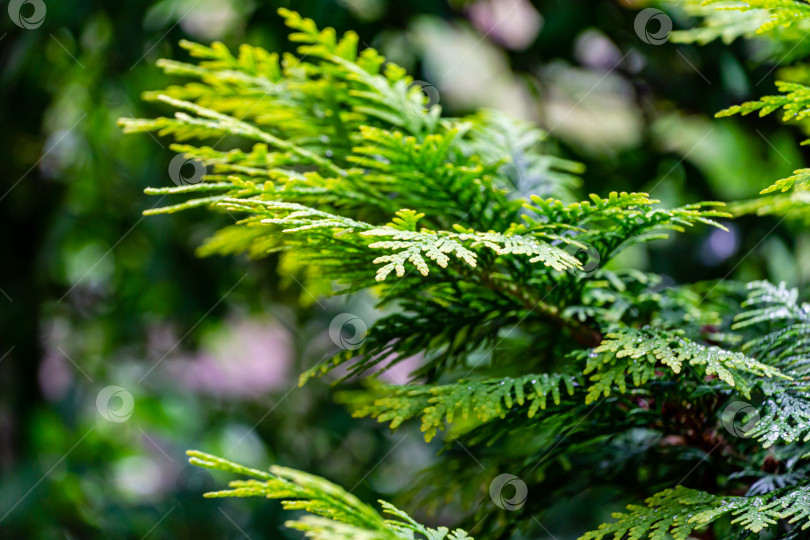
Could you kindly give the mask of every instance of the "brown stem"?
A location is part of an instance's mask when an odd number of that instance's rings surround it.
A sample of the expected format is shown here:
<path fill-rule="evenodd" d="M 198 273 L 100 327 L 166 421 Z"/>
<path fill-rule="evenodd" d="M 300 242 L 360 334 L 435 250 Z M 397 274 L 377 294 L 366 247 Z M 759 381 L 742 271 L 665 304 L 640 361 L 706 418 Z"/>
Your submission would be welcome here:
<path fill-rule="evenodd" d="M 590 348 L 598 346 L 602 341 L 603 337 L 600 331 L 574 319 L 567 319 L 561 316 L 558 307 L 544 303 L 544 297 L 536 300 L 527 291 L 512 283 L 502 285 L 491 279 L 488 274 L 484 274 L 482 284 L 493 290 L 506 294 L 519 300 L 525 309 L 530 312 L 535 312 L 556 327 L 564 330 L 568 330 L 571 336 L 576 342 L 584 347 Z"/>

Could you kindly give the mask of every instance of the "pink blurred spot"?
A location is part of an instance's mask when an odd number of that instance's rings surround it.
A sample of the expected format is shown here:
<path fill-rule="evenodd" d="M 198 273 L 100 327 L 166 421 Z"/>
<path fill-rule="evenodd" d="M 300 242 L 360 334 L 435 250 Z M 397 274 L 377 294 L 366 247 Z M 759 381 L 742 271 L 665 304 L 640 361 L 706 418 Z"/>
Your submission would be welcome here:
<path fill-rule="evenodd" d="M 538 13 L 531 3 L 525 0 L 480 0 L 469 6 L 469 18 L 473 25 L 486 36 L 513 50 L 521 50 L 526 48 L 535 40 L 543 24 L 542 16 Z"/>
<path fill-rule="evenodd" d="M 291 383 L 289 373 L 293 358 L 291 337 L 285 328 L 276 323 L 243 320 L 230 324 L 215 337 L 212 344 L 193 356 L 167 361 L 167 369 L 170 377 L 184 387 L 198 392 L 234 398 L 252 398 L 280 388 L 288 387 Z"/>

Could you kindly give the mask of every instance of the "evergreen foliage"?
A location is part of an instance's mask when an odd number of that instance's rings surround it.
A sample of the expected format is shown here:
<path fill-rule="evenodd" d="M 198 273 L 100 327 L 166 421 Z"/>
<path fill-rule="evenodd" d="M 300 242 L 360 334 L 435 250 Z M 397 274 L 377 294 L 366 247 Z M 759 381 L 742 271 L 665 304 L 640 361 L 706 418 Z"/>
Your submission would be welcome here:
<path fill-rule="evenodd" d="M 305 276 L 304 286 L 313 291 L 372 292 L 381 307 L 396 307 L 373 324 L 360 348 L 340 352 L 301 375 L 301 383 L 342 366 L 344 377 L 363 376 L 365 389 L 342 392 L 340 399 L 358 416 L 370 416 L 395 428 L 418 418 L 428 441 L 444 430 L 446 450 L 416 488 L 441 485 L 470 504 L 469 531 L 480 538 L 503 538 L 595 473 L 596 464 L 612 459 L 608 469 L 638 471 L 637 452 L 660 458 L 688 459 L 698 447 L 724 471 L 708 492 L 686 487 L 673 475 L 648 479 L 661 491 L 582 538 L 684 538 L 711 526 L 741 539 L 767 529 L 789 539 L 810 526 L 809 487 L 801 474 L 805 453 L 798 442 L 810 441 L 810 402 L 807 370 L 810 360 L 810 306 L 784 285 L 717 283 L 662 287 L 660 277 L 618 267 L 614 258 L 626 248 L 701 224 L 721 228 L 722 203 L 700 202 L 667 209 L 644 193 L 610 193 L 574 203 L 580 165 L 547 154 L 544 132 L 491 111 L 460 118 L 446 118 L 402 69 L 369 48 L 359 50 L 355 33 L 340 37 L 291 11 L 281 10 L 300 55 L 279 55 L 244 45 L 235 56 L 222 45 L 182 44 L 199 63 L 160 61 L 165 72 L 192 80 L 145 96 L 175 110 L 174 117 L 121 120 L 126 132 L 149 131 L 178 140 L 171 148 L 209 169 L 203 183 L 150 189 L 148 194 L 187 197 L 184 201 L 148 213 L 170 213 L 200 206 L 241 216 L 241 221 L 218 232 L 200 248 L 201 254 L 281 254 L 283 271 Z M 253 496 L 282 499 L 284 507 L 310 514 L 287 524 L 316 539 L 470 538 L 464 530 L 429 529 L 388 503 L 380 502 L 389 519 L 326 480 L 277 466 L 265 473 L 197 452 L 190 452 L 192 464 L 252 477 L 210 497 Z M 810 4 L 796 0 L 765 0 L 745 3 L 688 3 L 692 12 L 705 15 L 707 27 L 678 35 L 682 41 L 760 35 L 783 44 L 810 18 Z M 762 191 L 768 195 L 745 206 L 760 213 L 809 215 L 808 173 L 804 169 Z M 730 108 L 719 115 L 782 110 L 791 120 L 802 120 L 808 112 L 808 86 L 782 81 L 781 94 Z M 495 471 L 513 473 L 529 486 L 529 502 L 512 514 L 493 508 L 485 494 Z M 405 384 L 383 384 L 377 374 L 411 357 L 419 364 Z M 490 474 L 485 480 L 461 466 L 471 451 Z M 774 475 L 764 469 L 765 460 L 777 461 L 786 472 Z M 741 401 L 749 407 L 744 427 L 734 408 Z M 423 497 L 426 510 L 436 506 L 437 493 Z M 643 450 L 624 451 L 634 440 Z M 225 140 L 233 149 L 216 149 Z"/>
<path fill-rule="evenodd" d="M 705 43 L 721 35 L 727 43 L 740 36 L 751 37 L 757 36 L 764 37 L 773 49 L 773 59 L 780 63 L 790 62 L 810 55 L 810 50 L 804 40 L 810 27 L 810 4 L 802 0 L 759 0 L 752 2 L 727 2 L 719 0 L 708 0 L 698 7 L 692 2 L 687 2 L 687 10 L 698 16 L 705 16 L 703 27 L 675 33 L 676 41 Z M 779 94 L 764 96 L 759 99 L 732 106 L 717 113 L 718 117 L 756 113 L 762 117 L 781 110 L 783 121 L 800 123 L 804 128 L 810 109 L 810 75 L 804 63 L 780 70 L 781 80 L 775 81 Z M 735 205 L 736 213 L 756 213 L 760 215 L 775 215 L 782 218 L 810 223 L 810 187 L 805 169 L 795 170 L 793 176 L 779 180 L 763 190 L 761 194 L 781 193 Z"/>
<path fill-rule="evenodd" d="M 277 466 L 272 467 L 269 473 L 245 467 L 223 459 L 200 452 L 189 451 L 190 463 L 202 467 L 249 476 L 251 480 L 240 480 L 229 482 L 232 489 L 208 493 L 205 497 L 262 497 L 282 500 L 284 509 L 307 512 L 305 516 L 286 523 L 287 527 L 303 531 L 307 537 L 318 539 L 407 540 L 417 534 L 428 540 L 459 540 L 470 538 L 465 531 L 458 529 L 451 532 L 446 528 L 431 529 L 420 525 L 404 512 L 384 501 L 379 501 L 384 513 L 395 519 L 384 519 L 380 513 L 341 488 L 321 478 L 299 471 Z"/>

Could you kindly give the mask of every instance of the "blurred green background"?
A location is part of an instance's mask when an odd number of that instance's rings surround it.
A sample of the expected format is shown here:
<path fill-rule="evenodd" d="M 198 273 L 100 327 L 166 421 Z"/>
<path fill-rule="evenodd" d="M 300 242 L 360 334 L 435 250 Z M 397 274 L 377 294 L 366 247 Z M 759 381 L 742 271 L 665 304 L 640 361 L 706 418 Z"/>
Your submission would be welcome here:
<path fill-rule="evenodd" d="M 297 374 L 336 350 L 328 335 L 329 320 L 345 310 L 373 319 L 372 298 L 314 299 L 292 276 L 280 276 L 274 259 L 197 259 L 193 252 L 202 239 L 231 218 L 199 211 L 143 219 L 141 212 L 161 202 L 142 194 L 145 187 L 172 185 L 166 170 L 173 155 L 166 141 L 146 135 L 123 137 L 115 124 L 117 117 L 152 116 L 167 112 L 139 100 L 140 93 L 172 82 L 153 65 L 157 57 L 188 59 L 176 42 L 221 40 L 231 47 L 246 42 L 273 50 L 292 50 L 275 9 L 284 5 L 339 31 L 356 29 L 361 39 L 436 88 L 444 114 L 464 114 L 480 107 L 498 108 L 548 129 L 561 155 L 587 164 L 583 194 L 627 190 L 648 191 L 667 204 L 748 198 L 803 163 L 802 134 L 773 118 L 713 119 L 718 109 L 773 90 L 774 65 L 755 63 L 757 44 L 651 45 L 638 38 L 632 24 L 643 2 L 600 0 L 576 1 L 480 0 L 463 4 L 432 1 L 306 0 L 293 3 L 253 0 L 70 1 L 44 0 L 46 15 L 37 28 L 21 29 L 0 9 L 0 97 L 2 101 L 0 212 L 3 247 L 0 269 L 0 538 L 300 538 L 284 528 L 278 504 L 261 501 L 203 500 L 200 495 L 226 480 L 187 466 L 183 451 L 193 447 L 261 468 L 276 462 L 328 477 L 367 500 L 397 498 L 440 447 L 424 444 L 415 425 L 393 434 L 371 422 L 353 420 L 333 401 L 328 379 L 297 389 Z M 621 263 L 667 275 L 674 283 L 726 278 L 768 278 L 801 285 L 810 279 L 810 233 L 773 219 L 736 219 L 729 232 L 701 229 L 625 253 Z M 563 500 L 547 537 L 569 538 L 600 523 L 610 508 L 567 508 Z M 427 522 L 453 522 L 463 510 L 450 508 Z M 676 29 L 691 24 L 676 11 L 672 13 Z"/>

